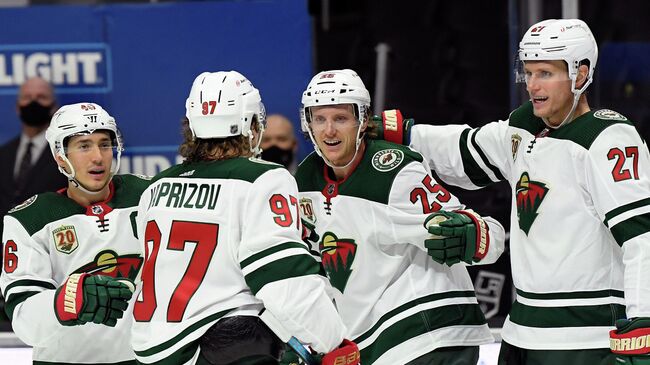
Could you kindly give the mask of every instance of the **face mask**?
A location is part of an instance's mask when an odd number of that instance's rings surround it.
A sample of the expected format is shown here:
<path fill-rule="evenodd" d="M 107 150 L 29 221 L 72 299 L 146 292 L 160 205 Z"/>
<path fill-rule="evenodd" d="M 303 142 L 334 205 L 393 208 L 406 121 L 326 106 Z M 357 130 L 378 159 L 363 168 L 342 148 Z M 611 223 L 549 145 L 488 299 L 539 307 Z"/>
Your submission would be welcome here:
<path fill-rule="evenodd" d="M 279 147 L 274 145 L 274 146 L 268 148 L 263 150 L 261 155 L 263 159 L 270 162 L 274 162 L 282 165 L 288 168 L 291 163 L 292 163 L 293 159 L 293 152 L 291 149 L 287 150 L 279 148 Z"/>
<path fill-rule="evenodd" d="M 42 105 L 36 101 L 31 101 L 28 105 L 20 107 L 20 118 L 26 125 L 36 127 L 40 127 L 45 125 L 50 122 L 51 115 L 50 113 L 52 105 L 46 106 Z"/>

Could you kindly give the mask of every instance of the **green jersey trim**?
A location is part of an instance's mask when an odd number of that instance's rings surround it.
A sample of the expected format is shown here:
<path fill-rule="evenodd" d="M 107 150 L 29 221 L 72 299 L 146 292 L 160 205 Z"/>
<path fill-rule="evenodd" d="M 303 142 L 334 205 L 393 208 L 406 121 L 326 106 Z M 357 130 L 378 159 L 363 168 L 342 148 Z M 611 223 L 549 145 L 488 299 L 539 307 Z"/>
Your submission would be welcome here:
<path fill-rule="evenodd" d="M 40 287 L 47 289 L 56 289 L 56 286 L 53 284 L 45 281 L 29 279 L 24 279 L 20 280 L 17 280 L 7 285 L 3 294 L 3 297 L 7 298 L 7 295 L 12 288 L 19 286 L 29 287 L 33 286 Z"/>
<path fill-rule="evenodd" d="M 650 205 L 650 198 L 645 198 L 647 199 L 642 199 L 619 207 L 614 209 L 607 213 L 606 213 L 604 222 L 605 226 L 609 227 L 609 221 L 619 215 L 628 211 L 645 206 Z"/>
<path fill-rule="evenodd" d="M 252 183 L 264 173 L 268 171 L 284 167 L 280 165 L 259 160 L 240 157 L 230 159 L 215 161 L 202 161 L 190 163 L 184 163 L 173 166 L 158 174 L 154 179 L 154 182 L 164 178 L 180 177 L 185 178 L 203 178 L 226 179 L 233 179 L 246 181 Z"/>
<path fill-rule="evenodd" d="M 619 246 L 623 246 L 624 243 L 633 238 L 650 231 L 650 213 L 646 213 L 646 214 L 634 216 L 619 223 L 610 228 L 611 232 Z"/>
<path fill-rule="evenodd" d="M 537 134 L 546 128 L 546 125 L 542 119 L 534 115 L 533 106 L 531 101 L 528 101 L 513 111 L 511 113 L 508 121 L 510 126 L 513 127 L 523 129 L 533 135 Z"/>
<path fill-rule="evenodd" d="M 189 326 L 171 339 L 149 349 L 140 351 L 134 351 L 137 356 L 142 357 L 146 357 L 151 356 L 168 349 L 184 339 L 185 337 L 194 332 L 199 328 L 216 321 L 231 311 L 233 309 L 228 309 L 211 315 L 204 318 Z M 192 343 L 184 346 L 173 354 L 176 355 Z M 183 363 L 183 362 L 170 362 L 170 364 L 174 364 Z"/>
<path fill-rule="evenodd" d="M 264 250 L 253 255 L 241 261 L 240 266 L 243 269 L 254 262 L 259 260 L 265 257 L 280 251 L 289 249 L 294 248 L 300 248 L 304 249 L 309 252 L 305 244 L 294 242 L 289 242 L 280 244 Z"/>
<path fill-rule="evenodd" d="M 546 328 L 558 328 L 573 327 L 614 326 L 617 319 L 625 318 L 625 306 L 618 304 L 611 304 L 576 306 L 554 307 L 539 307 L 529 306 L 515 301 L 509 314 L 510 321 L 516 324 L 529 327 Z"/>
<path fill-rule="evenodd" d="M 516 288 L 517 295 L 529 299 L 545 300 L 564 299 L 588 299 L 612 297 L 624 298 L 624 292 L 620 290 L 610 289 L 595 291 L 560 292 L 546 293 L 536 293 L 526 292 Z"/>
<path fill-rule="evenodd" d="M 396 322 L 385 329 L 378 336 L 372 344 L 360 350 L 362 363 L 365 364 L 371 364 L 386 352 L 392 348 L 408 340 L 428 332 L 445 327 L 457 325 L 481 325 L 485 324 L 485 317 L 477 304 L 453 304 L 440 307 L 426 309 L 416 313 Z M 369 332 L 354 340 L 355 343 L 360 343 L 363 339 L 368 337 Z M 373 333 L 377 326 L 373 326 Z"/>
<path fill-rule="evenodd" d="M 477 186 L 482 187 L 492 184 L 493 182 L 472 156 L 468 146 L 468 136 L 471 130 L 472 129 L 466 129 L 461 134 L 459 141 L 459 145 L 463 167 L 465 173 L 473 184 Z M 482 159 L 486 159 L 485 155 L 476 143 L 475 147 Z M 472 141 L 473 146 L 476 141 Z M 475 139 L 473 135 L 472 140 Z"/>
<path fill-rule="evenodd" d="M 86 362 L 82 363 L 78 363 L 60 362 L 38 361 L 34 360 L 32 365 L 82 365 L 80 364 L 87 365 L 137 365 L 138 363 L 134 360 L 129 360 L 120 362 L 110 363 L 88 363 Z"/>
<path fill-rule="evenodd" d="M 333 176 L 330 167 L 326 167 L 322 158 L 313 152 L 304 159 L 299 166 L 295 176 L 298 184 L 299 192 L 322 192 L 329 183 L 325 178 L 324 172 L 329 173 L 331 182 L 336 181 L 338 196 L 346 196 L 359 198 L 386 205 L 395 179 L 402 169 L 411 163 L 415 162 L 422 163 L 424 158 L 418 153 L 405 146 L 379 140 L 366 140 L 366 145 L 363 157 L 352 173 L 345 180 L 337 181 Z M 392 165 L 384 165 L 380 156 L 396 157 Z M 373 184 L 368 184 L 369 180 Z"/>
<path fill-rule="evenodd" d="M 499 181 L 504 181 L 505 179 L 498 168 L 491 163 L 488 159 L 485 153 L 480 147 L 476 141 L 476 135 L 480 132 L 481 128 L 479 128 L 472 134 L 471 141 L 472 145 L 479 155 L 484 164 L 492 171 Z"/>
<path fill-rule="evenodd" d="M 305 249 L 305 254 L 294 255 L 276 260 L 264 265 L 245 275 L 245 280 L 254 295 L 265 285 L 272 282 L 290 278 L 315 274 L 316 275 L 321 275 L 320 264 Z"/>
<path fill-rule="evenodd" d="M 10 295 L 7 299 L 5 303 L 5 312 L 10 320 L 13 318 L 13 313 L 17 305 L 23 302 L 30 297 L 39 293 L 41 293 L 37 291 L 28 291 Z"/>

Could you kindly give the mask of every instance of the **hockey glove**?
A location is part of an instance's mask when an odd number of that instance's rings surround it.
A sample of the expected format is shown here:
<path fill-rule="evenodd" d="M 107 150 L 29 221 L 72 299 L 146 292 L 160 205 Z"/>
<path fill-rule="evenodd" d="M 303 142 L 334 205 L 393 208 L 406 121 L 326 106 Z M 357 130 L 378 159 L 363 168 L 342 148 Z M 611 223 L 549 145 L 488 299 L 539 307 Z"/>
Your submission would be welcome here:
<path fill-rule="evenodd" d="M 611 351 L 617 355 L 617 364 L 638 365 L 646 365 L 650 364 L 650 318 L 646 317 L 641 317 L 637 318 L 616 320 L 616 329 L 610 331 L 610 345 Z"/>
<path fill-rule="evenodd" d="M 489 239 L 488 226 L 484 220 L 478 214 L 471 210 L 460 210 L 456 211 L 439 211 L 432 214 L 427 217 L 424 223 L 425 227 L 432 236 L 425 240 L 425 246 L 428 250 L 428 253 L 436 262 L 450 266 L 463 261 L 469 264 L 473 262 L 478 262 L 486 256 L 489 246 Z"/>
<path fill-rule="evenodd" d="M 404 120 L 401 113 L 398 109 L 382 111 L 381 118 L 377 116 L 373 117 L 373 120 L 377 126 L 377 139 L 381 140 L 382 139 L 390 142 L 408 146 L 410 142 L 410 128 L 415 124 L 414 119 L 408 119 Z"/>
<path fill-rule="evenodd" d="M 328 353 L 323 356 L 321 361 L 321 365 L 356 365 L 360 363 L 360 353 L 358 347 L 354 342 L 344 339 L 340 346 L 336 349 Z"/>
<path fill-rule="evenodd" d="M 135 288 L 133 284 L 127 279 L 117 279 L 102 275 L 91 275 L 85 273 L 70 275 L 64 284 L 57 289 L 54 299 L 55 314 L 60 323 L 67 326 L 80 325 L 90 322 L 114 327 L 118 319 L 122 317 Z"/>
<path fill-rule="evenodd" d="M 318 243 L 320 236 L 316 232 L 315 225 L 310 222 L 306 220 L 301 218 L 302 230 L 302 240 L 306 243 L 311 247 L 313 243 Z"/>

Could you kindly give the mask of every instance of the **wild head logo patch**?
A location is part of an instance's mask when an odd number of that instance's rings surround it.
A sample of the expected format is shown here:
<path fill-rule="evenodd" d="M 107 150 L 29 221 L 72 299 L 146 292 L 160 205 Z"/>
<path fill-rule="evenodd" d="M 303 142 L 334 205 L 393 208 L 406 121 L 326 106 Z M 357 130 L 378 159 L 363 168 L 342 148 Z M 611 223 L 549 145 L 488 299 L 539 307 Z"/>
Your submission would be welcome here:
<path fill-rule="evenodd" d="M 352 264 L 356 255 L 357 244 L 351 239 L 339 239 L 334 233 L 326 232 L 323 237 L 319 245 L 319 249 L 321 253 L 322 263 L 328 275 L 330 281 L 333 286 L 343 293 L 349 278 L 352 272 Z"/>
<path fill-rule="evenodd" d="M 530 180 L 528 173 L 524 171 L 516 185 L 516 195 L 517 213 L 520 228 L 525 232 L 526 236 L 538 214 L 537 212 L 548 191 L 548 189 L 544 183 Z"/>
<path fill-rule="evenodd" d="M 79 245 L 74 225 L 63 225 L 53 230 L 52 233 L 55 244 L 56 250 L 63 253 L 68 254 L 72 253 Z"/>
<path fill-rule="evenodd" d="M 387 150 L 382 150 L 375 153 L 372 158 L 372 164 L 375 169 L 381 172 L 385 172 L 390 171 L 399 166 L 404 159 L 404 153 L 397 149 L 385 149 Z"/>
<path fill-rule="evenodd" d="M 104 275 L 116 278 L 127 278 L 133 280 L 135 279 L 142 265 L 143 259 L 140 255 L 136 254 L 122 255 L 118 255 L 115 251 L 109 250 L 105 250 L 98 253 L 95 257 L 94 261 L 83 266 L 74 271 L 74 273 L 85 273 L 97 275 Z"/>

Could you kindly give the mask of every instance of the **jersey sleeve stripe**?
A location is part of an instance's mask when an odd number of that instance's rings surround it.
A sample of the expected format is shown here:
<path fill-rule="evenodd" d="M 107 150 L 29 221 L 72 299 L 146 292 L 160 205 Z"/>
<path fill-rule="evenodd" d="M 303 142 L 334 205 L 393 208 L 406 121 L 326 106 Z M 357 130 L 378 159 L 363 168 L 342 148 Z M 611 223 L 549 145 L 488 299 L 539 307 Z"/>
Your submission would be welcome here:
<path fill-rule="evenodd" d="M 619 207 L 610 211 L 610 212 L 606 213 L 604 222 L 605 226 L 609 227 L 609 224 L 612 219 L 622 214 L 631 210 L 650 205 L 650 198 L 646 198 Z"/>
<path fill-rule="evenodd" d="M 268 263 L 245 275 L 245 280 L 254 295 L 265 285 L 272 282 L 294 277 L 304 276 L 313 274 L 320 275 L 320 265 L 315 261 L 311 255 L 307 254 L 303 255 L 296 255 L 282 258 Z"/>
<path fill-rule="evenodd" d="M 364 363 L 370 364 L 374 362 L 387 351 L 403 342 L 420 335 L 445 327 L 456 325 L 481 325 L 485 323 L 485 319 L 483 314 L 477 304 L 454 304 L 450 305 L 422 310 L 392 324 L 381 332 L 371 344 L 360 349 L 361 357 Z M 354 342 L 360 343 L 360 339 L 355 339 Z"/>
<path fill-rule="evenodd" d="M 31 287 L 38 287 L 46 289 L 56 289 L 55 285 L 49 282 L 39 280 L 27 279 L 23 279 L 21 280 L 17 280 L 6 286 L 3 297 L 7 298 L 11 289 L 18 287 L 25 287 L 23 289 Z"/>
<path fill-rule="evenodd" d="M 471 141 L 472 145 L 481 158 L 483 162 L 492 172 L 496 178 L 500 181 L 504 181 L 505 179 L 498 168 L 491 163 L 488 159 L 486 155 L 480 147 L 476 141 L 476 135 L 480 132 L 481 128 L 479 128 L 471 135 Z"/>
<path fill-rule="evenodd" d="M 614 326 L 616 320 L 625 318 L 625 306 L 620 304 L 610 304 L 556 307 L 545 307 L 529 306 L 515 301 L 509 314 L 509 318 L 511 322 L 524 326 L 542 328 L 586 327 L 605 326 Z"/>
<path fill-rule="evenodd" d="M 475 160 L 468 146 L 468 135 L 471 129 L 466 129 L 461 134 L 459 144 L 461 156 L 463 163 L 463 167 L 466 174 L 472 183 L 477 186 L 483 187 L 493 183 L 493 182 L 486 173 Z"/>
<path fill-rule="evenodd" d="M 172 338 L 146 350 L 134 350 L 135 354 L 139 357 L 148 357 L 169 349 L 181 341 L 186 337 L 194 333 L 201 327 L 215 323 L 219 319 L 231 311 L 233 309 L 228 309 L 208 316 L 189 326 Z M 173 362 L 163 362 L 166 364 L 178 364 L 183 362 Z M 188 346 L 184 346 L 181 350 L 185 349 Z M 193 351 L 191 355 L 195 354 Z"/>
<path fill-rule="evenodd" d="M 611 289 L 595 291 L 560 292 L 548 293 L 538 293 L 526 292 L 516 288 L 517 295 L 529 299 L 549 300 L 562 299 L 589 299 L 609 297 L 613 297 L 624 298 L 624 292 L 620 290 Z"/>
<path fill-rule="evenodd" d="M 356 344 L 363 341 L 373 335 L 374 332 L 378 330 L 381 325 L 399 314 L 419 305 L 438 301 L 451 298 L 475 298 L 475 294 L 474 291 L 449 291 L 449 292 L 433 294 L 416 299 L 406 303 L 392 310 L 385 314 L 367 331 L 359 337 L 355 339 Z"/>
<path fill-rule="evenodd" d="M 309 253 L 308 247 L 304 243 L 292 242 L 288 242 L 286 243 L 280 244 L 267 249 L 252 255 L 248 257 L 240 262 L 240 266 L 242 269 L 256 261 L 280 251 L 295 248 L 300 248 L 304 249 L 306 253 Z"/>
<path fill-rule="evenodd" d="M 633 238 L 650 231 L 650 213 L 646 213 L 646 214 L 634 216 L 617 224 L 610 228 L 611 233 L 618 244 L 622 247 L 624 243 Z"/>
<path fill-rule="evenodd" d="M 13 318 L 13 312 L 16 306 L 24 301 L 30 297 L 41 292 L 38 291 L 26 291 L 20 293 L 12 294 L 6 298 L 5 307 L 5 312 L 10 320 Z"/>

